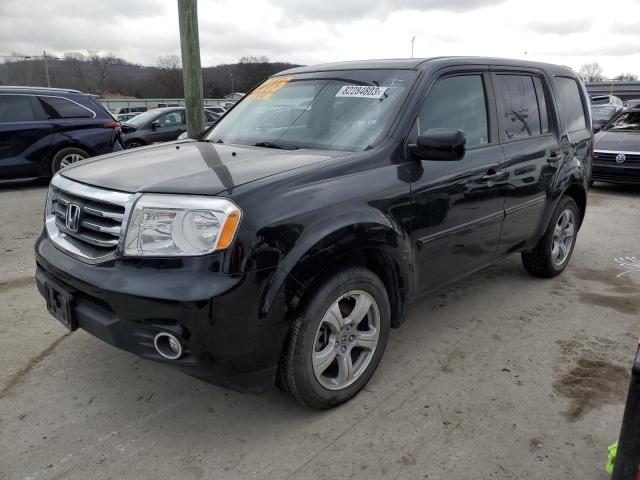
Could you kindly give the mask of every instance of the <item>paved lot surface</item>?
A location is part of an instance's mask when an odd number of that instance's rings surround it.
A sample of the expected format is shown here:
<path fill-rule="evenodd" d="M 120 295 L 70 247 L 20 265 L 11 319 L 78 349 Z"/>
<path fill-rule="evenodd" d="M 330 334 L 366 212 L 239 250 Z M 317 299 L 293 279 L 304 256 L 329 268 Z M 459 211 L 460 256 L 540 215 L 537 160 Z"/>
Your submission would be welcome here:
<path fill-rule="evenodd" d="M 471 479 L 606 479 L 603 469 L 607 445 L 617 438 L 636 337 L 640 332 L 640 272 L 623 274 L 615 256 L 640 256 L 640 189 L 595 186 L 571 265 L 559 279 L 539 280 L 527 276 L 515 256 L 411 306 L 407 323 L 393 334 L 378 372 L 362 394 L 343 407 L 320 413 L 300 408 L 276 390 L 260 397 L 229 392 L 110 347 L 80 330 L 69 335 L 48 313 L 34 285 L 32 245 L 40 229 L 45 187 L 33 182 L 12 182 L 0 186 L 0 479 L 172 478 L 197 479 Z"/>

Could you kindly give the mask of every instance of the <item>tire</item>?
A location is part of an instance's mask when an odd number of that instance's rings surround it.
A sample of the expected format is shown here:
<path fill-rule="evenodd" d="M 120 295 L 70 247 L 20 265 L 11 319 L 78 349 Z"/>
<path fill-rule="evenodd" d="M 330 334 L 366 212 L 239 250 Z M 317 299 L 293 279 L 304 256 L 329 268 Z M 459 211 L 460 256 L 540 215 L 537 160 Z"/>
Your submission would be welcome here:
<path fill-rule="evenodd" d="M 566 196 L 561 199 L 552 216 L 546 231 L 533 250 L 529 252 L 522 252 L 521 256 L 524 267 L 531 275 L 544 278 L 550 278 L 559 275 L 566 267 L 571 257 L 575 244 L 578 228 L 579 210 L 576 203 L 571 197 Z"/>
<path fill-rule="evenodd" d="M 61 149 L 55 154 L 51 162 L 51 175 L 57 173 L 60 169 L 83 160 L 90 156 L 88 152 L 79 148 L 71 147 Z"/>
<path fill-rule="evenodd" d="M 310 293 L 310 298 L 302 313 L 291 325 L 287 342 L 280 361 L 277 383 L 302 405 L 318 409 L 328 409 L 344 403 L 358 393 L 367 383 L 377 368 L 387 343 L 390 325 L 390 306 L 387 292 L 381 280 L 370 271 L 359 267 L 351 267 L 334 274 Z M 314 359 L 317 366 L 314 370 Z"/>
<path fill-rule="evenodd" d="M 145 143 L 140 140 L 134 139 L 125 143 L 125 149 L 139 148 L 145 145 Z"/>

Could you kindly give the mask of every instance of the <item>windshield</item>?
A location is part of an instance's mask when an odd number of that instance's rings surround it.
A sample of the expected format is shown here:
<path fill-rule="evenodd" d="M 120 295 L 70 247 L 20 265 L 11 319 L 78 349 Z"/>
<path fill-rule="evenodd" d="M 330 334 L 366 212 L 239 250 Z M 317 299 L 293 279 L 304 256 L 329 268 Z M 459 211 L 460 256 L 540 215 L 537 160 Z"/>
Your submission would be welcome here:
<path fill-rule="evenodd" d="M 623 113 L 617 118 L 612 122 L 607 130 L 623 131 L 629 131 L 640 132 L 640 111 L 631 111 Z"/>
<path fill-rule="evenodd" d="M 417 76 L 417 72 L 408 70 L 356 70 L 291 75 L 270 78 L 248 95 L 219 121 L 207 137 L 208 141 L 291 149 L 302 148 L 353 151 L 364 150 L 375 142 L 384 132 L 396 109 Z"/>
<path fill-rule="evenodd" d="M 160 112 L 156 110 L 149 110 L 149 111 L 137 114 L 132 118 L 126 121 L 126 123 L 139 127 L 154 119 Z"/>
<path fill-rule="evenodd" d="M 614 106 L 596 105 L 592 105 L 592 116 L 594 120 L 609 120 L 618 109 Z"/>

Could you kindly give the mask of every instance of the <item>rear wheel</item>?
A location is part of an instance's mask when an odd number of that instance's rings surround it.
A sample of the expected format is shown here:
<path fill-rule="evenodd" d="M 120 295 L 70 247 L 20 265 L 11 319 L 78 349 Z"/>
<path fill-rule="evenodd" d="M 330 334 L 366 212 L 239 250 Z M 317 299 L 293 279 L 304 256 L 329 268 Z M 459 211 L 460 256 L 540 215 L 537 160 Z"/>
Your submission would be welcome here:
<path fill-rule="evenodd" d="M 51 173 L 54 174 L 61 169 L 83 160 L 89 157 L 89 154 L 85 151 L 79 148 L 69 147 L 61 150 L 54 155 L 51 165 Z"/>
<path fill-rule="evenodd" d="M 553 277 L 561 273 L 567 265 L 574 249 L 578 225 L 579 212 L 576 202 L 570 197 L 564 197 L 559 203 L 551 218 L 546 232 L 532 251 L 522 253 L 522 261 L 526 270 L 533 275 L 548 278 Z"/>
<path fill-rule="evenodd" d="M 280 363 L 279 382 L 299 403 L 315 408 L 325 409 L 336 406 L 352 398 L 371 378 L 384 352 L 389 333 L 390 309 L 387 292 L 380 279 L 368 270 L 356 266 L 335 274 L 313 292 L 304 312 L 292 324 L 287 344 Z"/>

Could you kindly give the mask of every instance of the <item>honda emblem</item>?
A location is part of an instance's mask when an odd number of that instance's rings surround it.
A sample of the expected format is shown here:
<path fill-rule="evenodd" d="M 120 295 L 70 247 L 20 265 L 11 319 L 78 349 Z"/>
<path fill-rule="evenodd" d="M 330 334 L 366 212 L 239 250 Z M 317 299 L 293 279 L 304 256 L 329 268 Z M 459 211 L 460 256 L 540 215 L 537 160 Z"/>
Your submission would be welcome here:
<path fill-rule="evenodd" d="M 65 224 L 67 229 L 73 232 L 77 232 L 79 227 L 80 221 L 80 207 L 75 204 L 69 203 L 67 206 Z"/>

